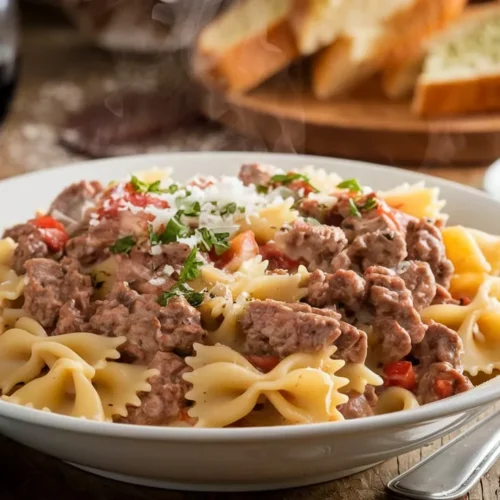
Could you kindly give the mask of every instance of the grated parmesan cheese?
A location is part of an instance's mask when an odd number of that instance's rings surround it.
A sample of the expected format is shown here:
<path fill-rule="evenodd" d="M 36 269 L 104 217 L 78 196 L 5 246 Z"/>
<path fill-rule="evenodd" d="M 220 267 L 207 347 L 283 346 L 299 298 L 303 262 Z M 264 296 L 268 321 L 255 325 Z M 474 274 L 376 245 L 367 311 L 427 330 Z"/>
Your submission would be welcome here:
<path fill-rule="evenodd" d="M 151 252 L 150 250 L 151 255 L 155 256 L 160 255 L 161 255 L 162 251 L 161 245 L 155 245 L 151 247 Z"/>
<path fill-rule="evenodd" d="M 172 265 L 166 264 L 163 269 L 163 273 L 168 276 L 171 276 L 175 271 L 175 270 Z"/>
<path fill-rule="evenodd" d="M 166 283 L 166 279 L 162 277 L 157 277 L 149 280 L 148 283 L 154 286 L 160 286 Z"/>

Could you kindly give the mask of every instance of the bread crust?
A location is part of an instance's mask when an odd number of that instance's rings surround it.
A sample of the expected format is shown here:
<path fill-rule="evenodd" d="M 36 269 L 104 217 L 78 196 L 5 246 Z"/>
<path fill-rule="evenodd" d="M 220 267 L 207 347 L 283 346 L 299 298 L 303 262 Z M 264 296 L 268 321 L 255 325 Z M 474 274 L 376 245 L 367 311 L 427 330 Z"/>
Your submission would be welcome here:
<path fill-rule="evenodd" d="M 321 16 L 323 12 L 330 0 L 292 0 L 292 7 L 290 11 L 289 20 L 292 30 L 297 41 L 297 45 L 301 53 L 305 55 L 309 55 L 315 52 L 319 49 L 317 41 L 314 44 L 310 39 L 310 33 L 316 29 L 314 25 Z M 333 29 L 330 35 L 331 42 L 337 38 L 337 33 Z M 327 40 L 322 46 L 329 45 Z"/>
<path fill-rule="evenodd" d="M 425 52 L 423 48 L 408 56 L 405 60 L 395 61 L 387 64 L 383 70 L 381 77 L 381 84 L 384 94 L 389 98 L 393 100 L 408 97 L 413 91 L 415 87 L 422 69 L 425 56 Z"/>
<path fill-rule="evenodd" d="M 354 41 L 351 37 L 345 36 L 339 38 L 333 43 L 318 53 L 313 59 L 311 70 L 311 82 L 314 95 L 319 99 L 324 99 L 344 93 L 354 87 L 363 80 L 376 72 L 379 66 L 381 54 L 374 53 L 369 57 L 360 62 L 354 62 L 352 58 L 352 50 Z"/>
<path fill-rule="evenodd" d="M 417 87 L 412 106 L 412 111 L 418 115 L 424 117 L 438 116 L 465 113 L 494 111 L 500 110 L 500 74 L 454 81 L 432 82 L 420 82 Z"/>
<path fill-rule="evenodd" d="M 351 54 L 354 41 L 349 44 L 335 42 L 313 58 L 312 71 L 313 91 L 318 98 L 324 99 L 349 90 L 363 79 L 386 67 L 390 68 L 386 83 L 386 94 L 390 95 L 399 94 L 398 85 L 402 85 L 401 79 L 409 76 L 398 72 L 411 70 L 406 66 L 405 62 L 416 54 L 419 47 L 433 34 L 444 28 L 459 16 L 465 7 L 467 0 L 415 0 L 409 8 L 399 11 L 385 21 L 382 27 L 382 35 L 376 38 L 363 59 L 355 61 Z"/>
<path fill-rule="evenodd" d="M 415 54 L 416 47 L 420 47 L 423 43 L 434 35 L 447 27 L 461 15 L 465 8 L 468 0 L 416 0 L 409 9 L 398 12 L 387 21 L 387 33 L 385 42 L 388 50 L 386 64 L 400 63 Z"/>
<path fill-rule="evenodd" d="M 204 49 L 202 45 L 198 43 L 193 57 L 192 68 L 195 77 L 209 87 L 213 87 L 240 92 L 249 90 L 257 86 L 286 67 L 300 55 L 287 17 L 283 17 L 267 27 L 266 33 L 261 33 L 245 40 L 220 54 L 216 54 Z"/>
<path fill-rule="evenodd" d="M 405 41 L 394 57 L 388 60 L 382 72 L 382 88 L 386 96 L 392 99 L 402 98 L 410 94 L 415 88 L 425 56 L 428 44 L 436 36 L 442 36 L 446 29 L 450 26 L 459 18 L 467 19 L 477 15 L 483 15 L 486 9 L 491 10 L 492 5 L 472 6 L 466 8 L 466 3 L 462 0 L 450 0 L 450 2 L 442 1 L 437 2 L 433 5 L 428 5 L 427 13 L 420 21 L 423 27 L 420 42 L 417 37 L 413 39 L 415 43 L 413 47 Z M 497 3 L 494 8 L 499 8 Z"/>

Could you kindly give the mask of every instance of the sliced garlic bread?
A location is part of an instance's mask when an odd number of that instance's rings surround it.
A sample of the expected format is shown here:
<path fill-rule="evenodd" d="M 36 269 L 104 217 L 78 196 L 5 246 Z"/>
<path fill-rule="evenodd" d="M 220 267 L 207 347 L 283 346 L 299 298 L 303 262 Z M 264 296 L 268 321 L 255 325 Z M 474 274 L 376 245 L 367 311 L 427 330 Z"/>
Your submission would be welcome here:
<path fill-rule="evenodd" d="M 198 37 L 193 58 L 193 73 L 208 86 L 216 86 L 236 91 L 244 91 L 253 88 L 291 63 L 299 54 L 289 22 L 290 11 L 294 0 L 245 0 L 236 3 L 204 28 Z"/>
<path fill-rule="evenodd" d="M 464 8 L 467 0 L 411 0 L 402 2 L 398 6 L 393 4 L 394 9 L 391 14 L 381 18 L 376 16 L 372 18 L 378 21 L 372 24 L 364 23 L 357 25 L 354 21 L 346 26 L 344 41 L 336 41 L 314 57 L 312 68 L 313 91 L 317 97 L 323 99 L 343 93 L 368 76 L 377 72 L 389 64 L 397 65 L 415 53 L 417 48 L 429 37 L 449 24 L 459 16 Z"/>
<path fill-rule="evenodd" d="M 387 19 L 391 17 L 394 13 L 407 8 L 413 4 L 414 0 L 294 0 L 294 5 L 291 14 L 291 20 L 299 49 L 302 54 L 308 55 L 312 54 L 334 42 L 340 36 L 350 34 L 350 30 L 365 33 L 369 36 L 375 30 Z"/>
<path fill-rule="evenodd" d="M 423 116 L 432 116 L 496 110 L 500 110 L 500 4 L 495 3 L 476 11 L 473 15 L 469 15 L 443 35 L 432 42 L 425 60 L 423 72 L 419 78 L 412 106 L 414 113 Z"/>

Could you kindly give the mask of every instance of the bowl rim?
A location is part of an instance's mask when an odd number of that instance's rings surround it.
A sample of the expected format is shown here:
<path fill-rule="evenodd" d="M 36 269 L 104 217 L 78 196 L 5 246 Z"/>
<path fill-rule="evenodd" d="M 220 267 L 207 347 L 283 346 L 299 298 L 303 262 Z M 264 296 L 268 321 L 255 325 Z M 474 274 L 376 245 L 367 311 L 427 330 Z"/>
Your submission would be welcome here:
<path fill-rule="evenodd" d="M 239 441 L 306 439 L 315 437 L 377 432 L 395 427 L 410 426 L 454 415 L 492 403 L 500 398 L 500 379 L 493 379 L 468 391 L 449 398 L 409 410 L 357 419 L 322 423 L 263 427 L 207 428 L 152 426 L 95 421 L 62 415 L 18 405 L 0 399 L 0 418 L 7 418 L 44 427 L 80 433 L 131 439 L 142 439 L 168 441 L 228 442 Z M 273 164 L 273 160 L 284 161 L 288 159 L 308 165 L 320 163 L 319 168 L 343 164 L 375 169 L 386 175 L 396 171 L 403 172 L 408 181 L 424 181 L 486 199 L 500 206 L 500 202 L 478 189 L 434 176 L 390 166 L 361 161 L 310 155 L 300 155 L 287 153 L 187 151 L 183 152 L 133 155 L 80 161 L 56 167 L 25 173 L 0 180 L 0 189 L 16 182 L 32 180 L 50 174 L 55 175 L 88 166 L 108 166 L 124 162 L 145 164 L 159 162 L 167 166 L 169 161 L 181 158 L 185 160 L 209 156 L 235 160 L 240 163 L 247 161 Z"/>

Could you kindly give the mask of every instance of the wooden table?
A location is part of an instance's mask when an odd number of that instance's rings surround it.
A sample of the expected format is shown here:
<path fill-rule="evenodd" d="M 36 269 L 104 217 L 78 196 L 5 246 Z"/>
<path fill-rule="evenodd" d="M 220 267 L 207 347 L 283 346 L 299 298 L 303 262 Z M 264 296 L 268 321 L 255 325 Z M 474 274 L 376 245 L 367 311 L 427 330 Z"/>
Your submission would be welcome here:
<path fill-rule="evenodd" d="M 120 88 L 154 88 L 169 71 L 169 61 L 156 59 L 150 62 L 111 56 L 89 46 L 65 23 L 56 17 L 42 18 L 40 11 L 25 19 L 23 31 L 23 65 L 20 83 L 12 111 L 0 135 L 0 177 L 7 177 L 20 173 L 59 165 L 83 159 L 58 145 L 57 129 L 66 111 L 77 108 L 87 100 L 99 95 L 111 96 Z M 0 500 L 31 500 L 55 498 L 78 500 L 121 500 L 164 499 L 171 500 L 207 498 L 247 499 L 256 498 L 257 494 L 202 494 L 162 491 L 118 483 L 91 475 L 4 438 L 0 437 Z M 345 479 L 312 487 L 259 494 L 259 498 L 292 500 L 355 499 L 369 500 L 384 497 L 384 485 L 398 473 L 405 470 L 441 445 L 441 440 L 419 450 L 388 461 L 373 469 Z M 175 133 L 147 149 L 155 152 L 181 150 L 260 150 L 259 145 L 206 122 Z M 485 167 L 453 169 L 447 168 L 419 167 L 419 171 L 436 175 L 477 187 L 482 185 Z M 500 462 L 481 481 L 470 494 L 470 498 L 490 500 L 498 497 L 500 478 Z"/>

